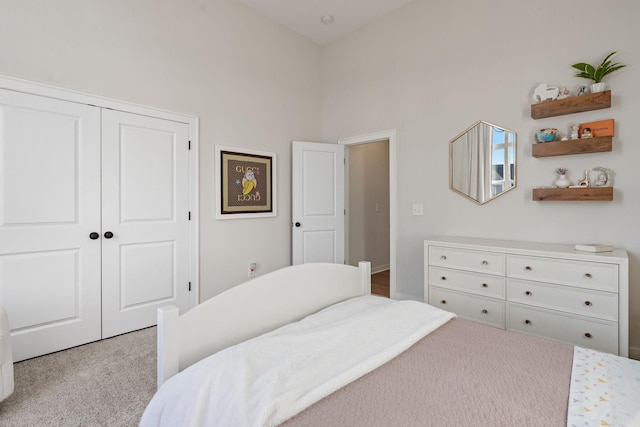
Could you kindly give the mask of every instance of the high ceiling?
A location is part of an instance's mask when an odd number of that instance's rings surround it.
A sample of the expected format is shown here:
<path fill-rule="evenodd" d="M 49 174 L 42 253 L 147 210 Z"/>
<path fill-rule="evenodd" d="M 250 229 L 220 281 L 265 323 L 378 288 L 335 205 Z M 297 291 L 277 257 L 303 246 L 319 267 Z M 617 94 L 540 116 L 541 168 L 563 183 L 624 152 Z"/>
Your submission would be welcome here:
<path fill-rule="evenodd" d="M 413 0 L 238 0 L 286 27 L 322 45 L 329 43 L 379 18 L 408 3 Z M 333 23 L 325 24 L 320 21 L 323 16 L 333 16 Z"/>

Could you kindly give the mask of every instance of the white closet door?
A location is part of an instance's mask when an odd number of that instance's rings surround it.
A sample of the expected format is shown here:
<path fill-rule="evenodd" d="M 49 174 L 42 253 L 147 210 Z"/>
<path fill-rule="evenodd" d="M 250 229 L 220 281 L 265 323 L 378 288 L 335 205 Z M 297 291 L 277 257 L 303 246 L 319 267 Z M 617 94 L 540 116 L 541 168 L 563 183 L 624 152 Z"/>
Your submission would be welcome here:
<path fill-rule="evenodd" d="M 156 311 L 158 307 L 170 304 L 178 306 L 181 312 L 187 311 L 189 303 L 189 224 L 188 211 L 189 181 L 188 124 L 111 110 L 103 110 L 102 123 L 102 199 L 103 203 L 102 232 L 103 254 L 102 277 L 103 338 L 156 324 Z M 114 234 L 110 239 L 108 233 Z"/>
<path fill-rule="evenodd" d="M 101 238 L 91 239 L 90 233 L 100 233 L 100 109 L 93 107 L 0 89 L 0 304 L 7 310 L 11 328 L 15 361 L 21 360 L 100 339 L 100 276 Z"/>

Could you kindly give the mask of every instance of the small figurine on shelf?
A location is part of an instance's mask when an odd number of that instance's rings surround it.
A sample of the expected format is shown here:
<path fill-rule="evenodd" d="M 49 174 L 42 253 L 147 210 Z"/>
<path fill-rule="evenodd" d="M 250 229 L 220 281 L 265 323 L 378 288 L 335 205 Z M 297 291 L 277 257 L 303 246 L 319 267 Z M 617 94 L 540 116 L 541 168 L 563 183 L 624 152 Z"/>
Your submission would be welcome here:
<path fill-rule="evenodd" d="M 575 124 L 571 126 L 571 139 L 578 139 L 579 137 L 579 125 L 577 124 Z"/>
<path fill-rule="evenodd" d="M 570 95 L 570 91 L 565 87 L 561 87 L 558 94 L 557 99 L 565 99 L 569 97 Z"/>
<path fill-rule="evenodd" d="M 581 180 L 578 182 L 578 186 L 583 187 L 591 187 L 590 181 L 589 172 L 586 168 L 585 170 L 585 177 Z"/>
<path fill-rule="evenodd" d="M 587 86 L 580 86 L 578 89 L 578 93 L 577 91 L 578 96 L 582 95 L 586 95 L 588 92 Z"/>
<path fill-rule="evenodd" d="M 581 137 L 582 139 L 591 138 L 593 137 L 591 129 L 587 127 L 583 129 Z"/>
<path fill-rule="evenodd" d="M 598 172 L 594 184 L 595 187 L 604 187 L 611 186 L 611 175 L 613 174 L 613 170 L 601 167 L 597 167 L 592 169 Z"/>
<path fill-rule="evenodd" d="M 566 175 L 568 171 L 566 168 L 559 168 L 555 170 L 558 177 L 554 182 L 555 186 L 559 188 L 567 188 L 571 185 L 571 181 L 566 177 Z"/>

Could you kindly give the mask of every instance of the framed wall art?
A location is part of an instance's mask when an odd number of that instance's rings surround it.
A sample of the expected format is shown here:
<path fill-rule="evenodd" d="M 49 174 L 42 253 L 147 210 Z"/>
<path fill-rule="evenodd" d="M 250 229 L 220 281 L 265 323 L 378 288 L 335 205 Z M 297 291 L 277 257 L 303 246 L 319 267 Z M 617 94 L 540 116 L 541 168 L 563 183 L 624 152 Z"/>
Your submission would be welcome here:
<path fill-rule="evenodd" d="M 229 219 L 259 217 L 271 217 L 276 216 L 276 157 L 274 153 L 223 146 L 215 146 L 216 206 L 216 219 Z"/>

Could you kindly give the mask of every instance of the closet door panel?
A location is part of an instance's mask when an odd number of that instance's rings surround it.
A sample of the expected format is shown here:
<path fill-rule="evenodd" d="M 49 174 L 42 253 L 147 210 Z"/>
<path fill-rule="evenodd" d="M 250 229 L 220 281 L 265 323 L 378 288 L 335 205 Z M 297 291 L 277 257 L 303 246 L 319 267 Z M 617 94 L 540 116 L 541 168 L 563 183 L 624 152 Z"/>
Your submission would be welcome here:
<path fill-rule="evenodd" d="M 89 239 L 90 232 L 100 232 L 100 111 L 94 107 L 6 90 L 0 90 L 0 304 L 7 310 L 12 331 L 14 357 L 17 361 L 100 339 L 100 260 L 101 254 L 100 239 Z"/>
<path fill-rule="evenodd" d="M 103 240 L 103 338 L 156 324 L 156 308 L 170 304 L 178 306 L 182 312 L 188 309 L 189 224 L 188 217 L 189 165 L 188 144 L 188 125 L 181 123 L 111 110 L 104 110 L 102 160 L 103 232 L 113 232 L 113 237 Z"/>
<path fill-rule="evenodd" d="M 120 127 L 120 176 L 121 184 L 120 219 L 123 224 L 139 222 L 149 223 L 154 222 L 168 222 L 175 220 L 174 189 L 175 164 L 174 159 L 177 141 L 175 132 L 171 129 L 149 129 L 129 125 Z"/>
<path fill-rule="evenodd" d="M 171 299 L 174 295 L 175 242 L 156 242 L 152 244 L 130 244 L 121 246 L 121 262 L 122 300 L 121 304 L 123 309 L 135 308 L 138 304 L 143 304 L 149 301 L 161 301 Z"/>

